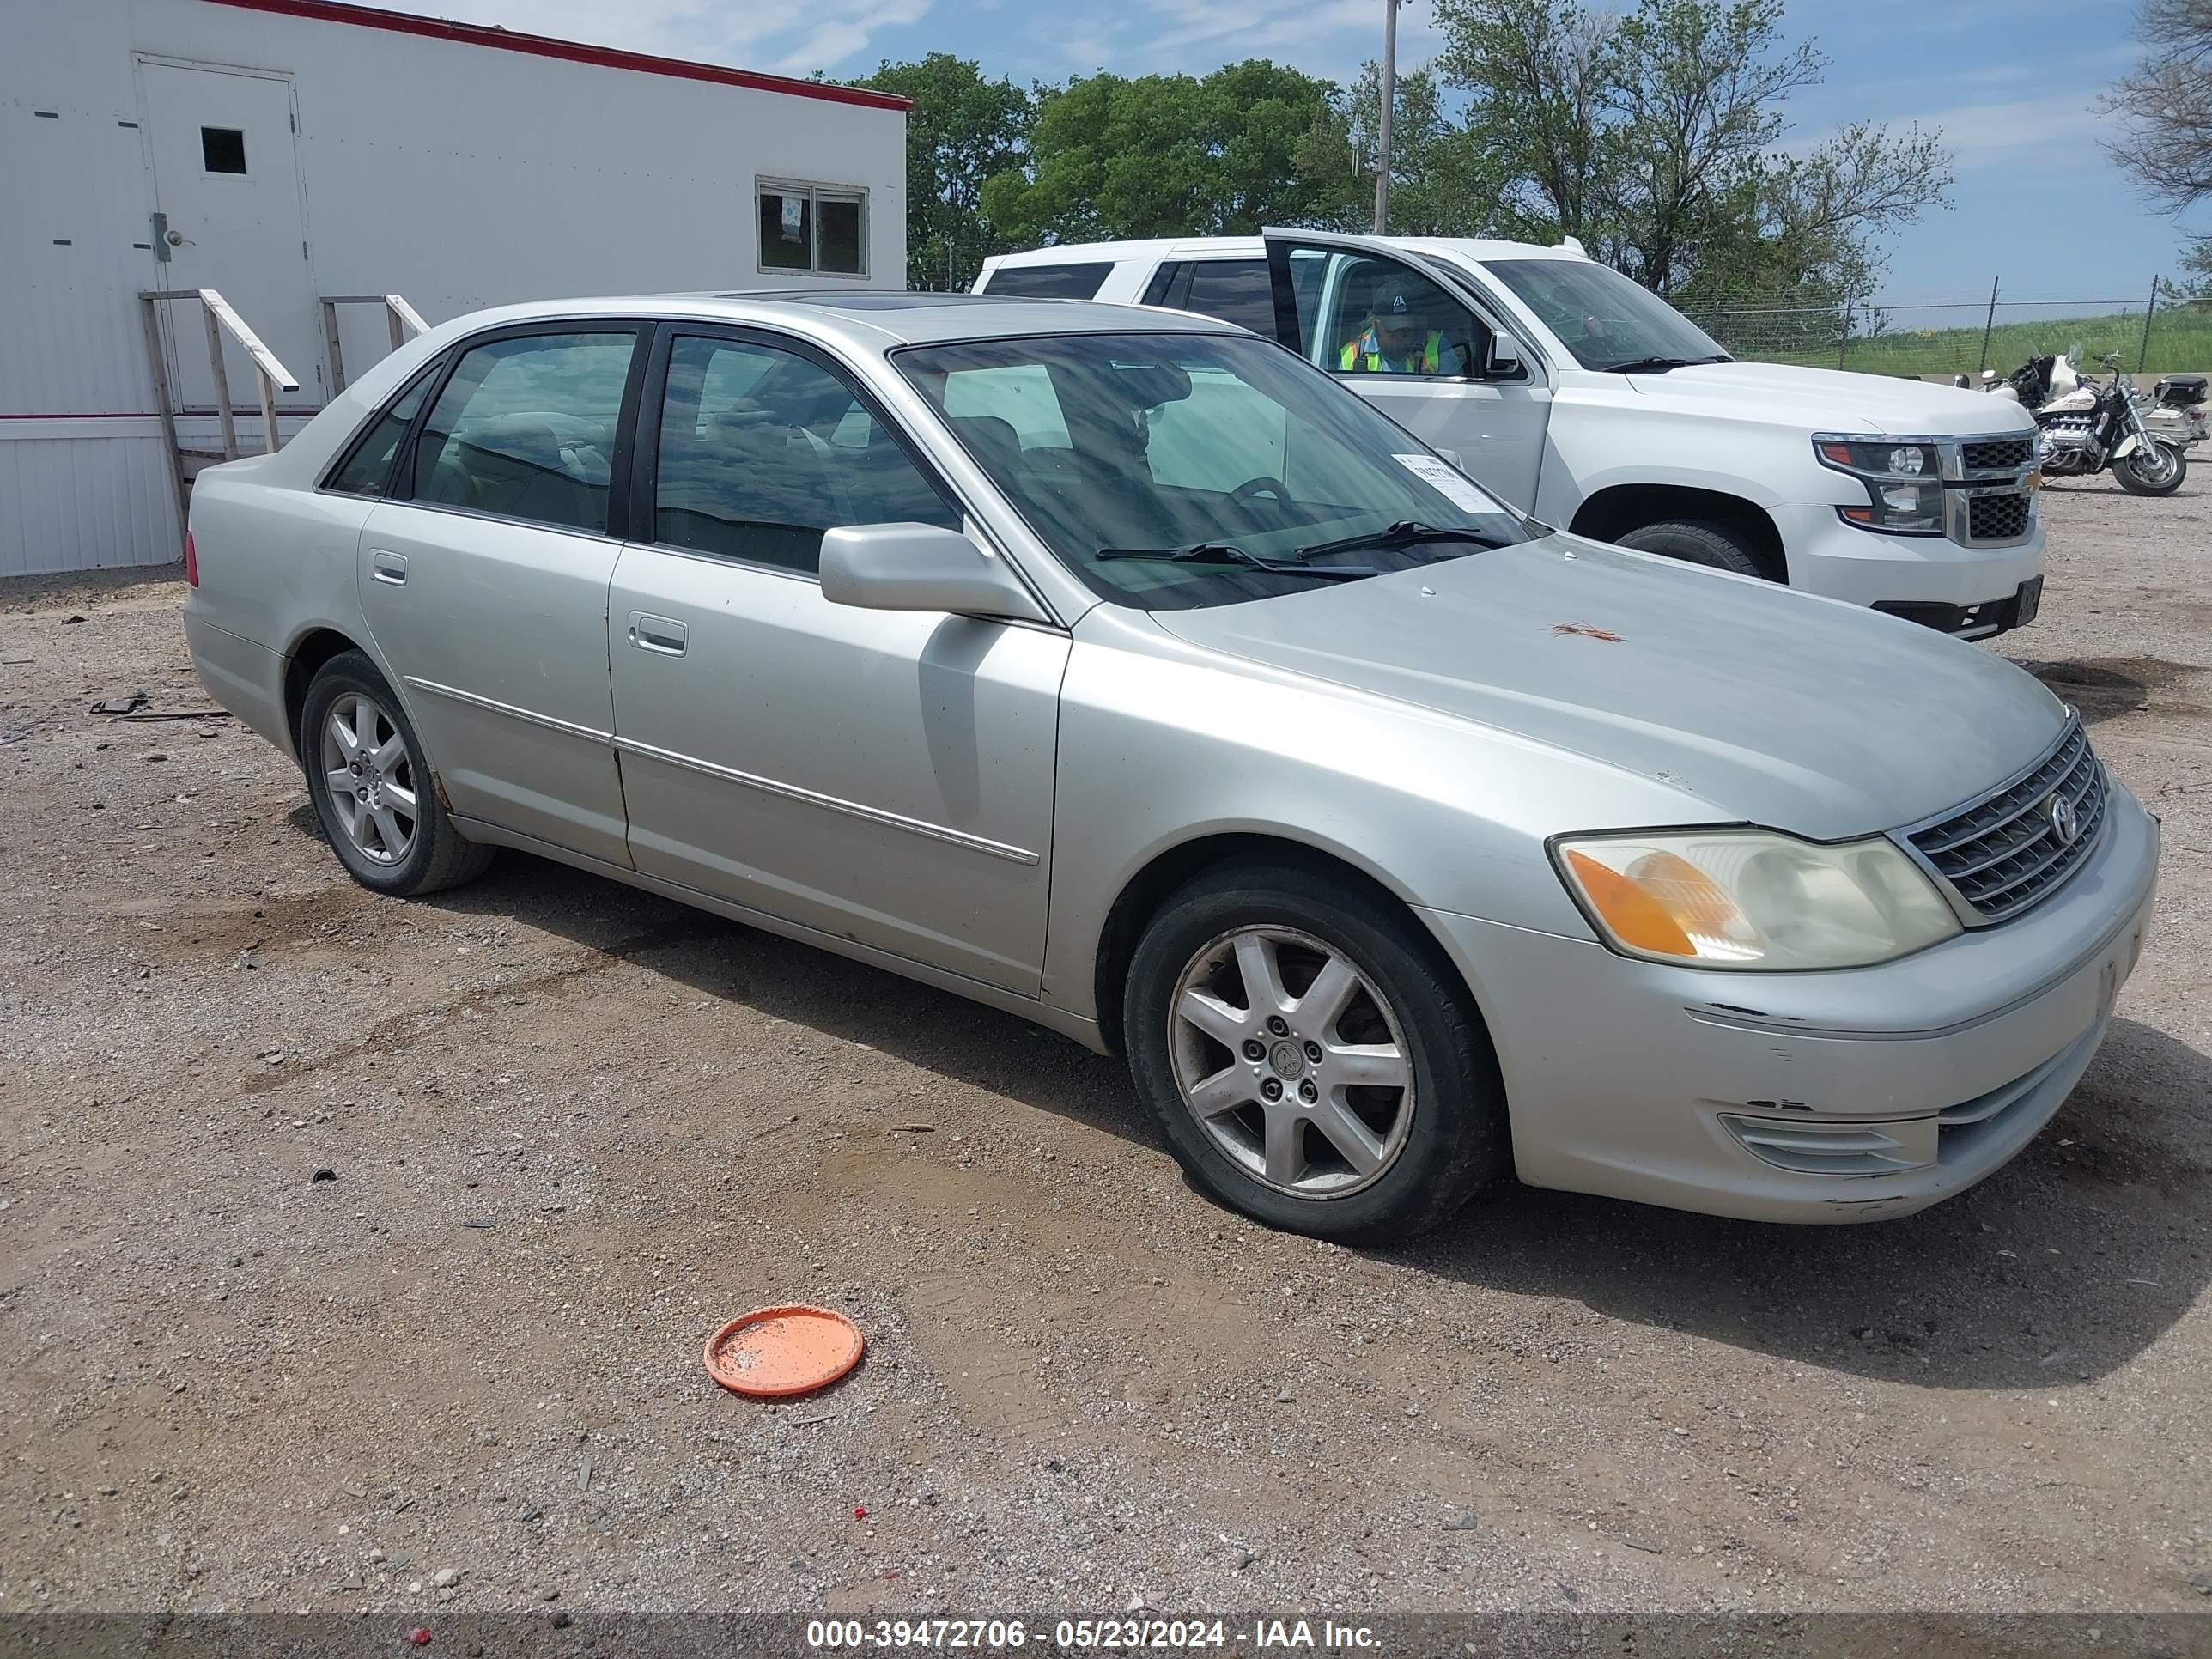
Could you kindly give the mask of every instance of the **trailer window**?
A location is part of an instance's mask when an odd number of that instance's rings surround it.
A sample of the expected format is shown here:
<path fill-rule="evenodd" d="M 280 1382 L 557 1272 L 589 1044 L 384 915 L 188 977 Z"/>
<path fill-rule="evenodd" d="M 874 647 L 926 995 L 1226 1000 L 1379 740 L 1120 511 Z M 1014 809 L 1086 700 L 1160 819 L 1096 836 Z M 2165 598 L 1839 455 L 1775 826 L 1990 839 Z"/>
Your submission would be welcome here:
<path fill-rule="evenodd" d="M 204 170 L 209 173 L 246 174 L 248 170 L 246 159 L 245 136 L 242 130 L 202 126 L 200 131 L 203 149 Z"/>
<path fill-rule="evenodd" d="M 838 275 L 866 276 L 866 192 L 855 189 L 763 180 L 757 186 L 760 268 L 763 270 L 796 270 Z"/>

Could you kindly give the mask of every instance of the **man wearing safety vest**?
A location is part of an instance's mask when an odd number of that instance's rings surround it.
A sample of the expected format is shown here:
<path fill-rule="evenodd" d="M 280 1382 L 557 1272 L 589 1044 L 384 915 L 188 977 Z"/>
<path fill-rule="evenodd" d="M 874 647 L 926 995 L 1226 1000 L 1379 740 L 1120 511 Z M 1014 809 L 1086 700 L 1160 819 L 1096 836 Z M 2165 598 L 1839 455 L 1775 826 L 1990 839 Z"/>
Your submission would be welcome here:
<path fill-rule="evenodd" d="M 1461 372 L 1461 356 L 1436 329 L 1422 330 L 1421 299 L 1401 277 L 1386 277 L 1376 285 L 1365 328 L 1358 338 L 1343 346 L 1340 357 L 1340 370 L 1349 372 L 1455 374 Z"/>

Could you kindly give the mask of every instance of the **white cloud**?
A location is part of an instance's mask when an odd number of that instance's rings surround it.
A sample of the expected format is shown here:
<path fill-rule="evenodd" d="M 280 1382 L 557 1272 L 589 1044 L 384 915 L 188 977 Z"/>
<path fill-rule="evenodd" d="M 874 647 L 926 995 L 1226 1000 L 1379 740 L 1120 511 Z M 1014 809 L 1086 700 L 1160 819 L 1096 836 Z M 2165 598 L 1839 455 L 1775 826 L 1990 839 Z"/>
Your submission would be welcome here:
<path fill-rule="evenodd" d="M 1382 56 L 1382 7 L 1372 0 L 1144 0 L 1140 4 L 1089 19 L 1091 27 L 1072 33 L 1064 18 L 1026 31 L 1037 49 L 1070 72 L 1083 73 L 1103 66 L 1127 75 L 1179 70 L 1202 74 L 1226 63 L 1265 56 L 1315 74 L 1347 81 L 1356 76 L 1362 63 Z M 1397 58 L 1401 68 L 1418 65 L 1434 55 L 1441 43 L 1427 6 L 1407 6 L 1400 14 Z"/>
<path fill-rule="evenodd" d="M 2102 162 L 2104 157 L 2096 144 L 2100 122 L 2089 106 L 2090 94 L 2072 88 L 2052 97 L 1974 103 L 1911 116 L 1924 129 L 1940 127 L 1943 143 L 1953 151 L 1960 171 L 1987 166 L 2044 164 L 2079 156 Z"/>
<path fill-rule="evenodd" d="M 718 3 L 718 0 L 440 0 L 439 12 L 453 19 L 628 50 L 720 63 L 738 67 L 803 76 L 816 70 L 864 72 L 875 65 L 862 56 L 878 31 L 915 22 L 928 10 L 932 0 L 740 0 L 739 3 Z"/>

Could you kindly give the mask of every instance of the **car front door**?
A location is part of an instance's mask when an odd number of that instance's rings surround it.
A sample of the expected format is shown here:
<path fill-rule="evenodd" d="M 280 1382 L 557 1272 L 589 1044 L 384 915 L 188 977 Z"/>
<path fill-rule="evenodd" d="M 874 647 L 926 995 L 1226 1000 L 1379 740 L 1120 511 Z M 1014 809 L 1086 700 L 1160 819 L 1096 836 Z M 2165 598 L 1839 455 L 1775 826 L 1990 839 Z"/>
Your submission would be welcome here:
<path fill-rule="evenodd" d="M 823 531 L 842 525 L 920 521 L 962 529 L 965 514 L 916 448 L 840 366 L 811 347 L 775 333 L 682 324 L 663 327 L 638 422 L 635 535 L 617 565 L 611 607 L 615 723 L 635 868 L 822 932 L 1029 995 L 1041 989 L 1060 686 L 1070 647 L 1064 631 L 1032 623 L 841 606 L 823 598 L 817 572 Z"/>
<path fill-rule="evenodd" d="M 1269 229 L 1265 240 L 1278 338 L 1367 398 L 1391 418 L 1432 446 L 1455 453 L 1463 469 L 1495 494 L 1525 511 L 1534 507 L 1552 399 L 1547 370 L 1530 343 L 1516 337 L 1517 361 L 1510 369 L 1495 362 L 1492 346 L 1502 326 L 1473 289 L 1446 270 L 1376 239 Z"/>
<path fill-rule="evenodd" d="M 617 453 L 625 398 L 643 371 L 641 331 L 635 323 L 545 323 L 479 337 L 458 351 L 404 444 L 387 495 L 368 514 L 359 541 L 358 589 L 372 635 L 433 760 L 453 811 L 620 865 L 629 864 L 608 665 L 607 594 L 622 543 L 612 533 Z"/>

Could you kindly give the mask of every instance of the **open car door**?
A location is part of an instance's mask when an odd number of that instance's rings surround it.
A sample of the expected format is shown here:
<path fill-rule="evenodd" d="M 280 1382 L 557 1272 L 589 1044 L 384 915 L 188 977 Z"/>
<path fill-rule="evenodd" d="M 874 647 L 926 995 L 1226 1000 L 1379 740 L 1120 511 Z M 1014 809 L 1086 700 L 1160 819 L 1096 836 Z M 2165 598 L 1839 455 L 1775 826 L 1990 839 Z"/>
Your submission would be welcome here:
<path fill-rule="evenodd" d="M 1548 368 L 1509 327 L 1471 283 L 1448 263 L 1376 238 L 1268 228 L 1264 234 L 1279 339 L 1374 403 L 1383 413 L 1434 447 L 1455 452 L 1463 470 L 1498 496 L 1524 511 L 1533 510 L 1552 395 Z"/>

